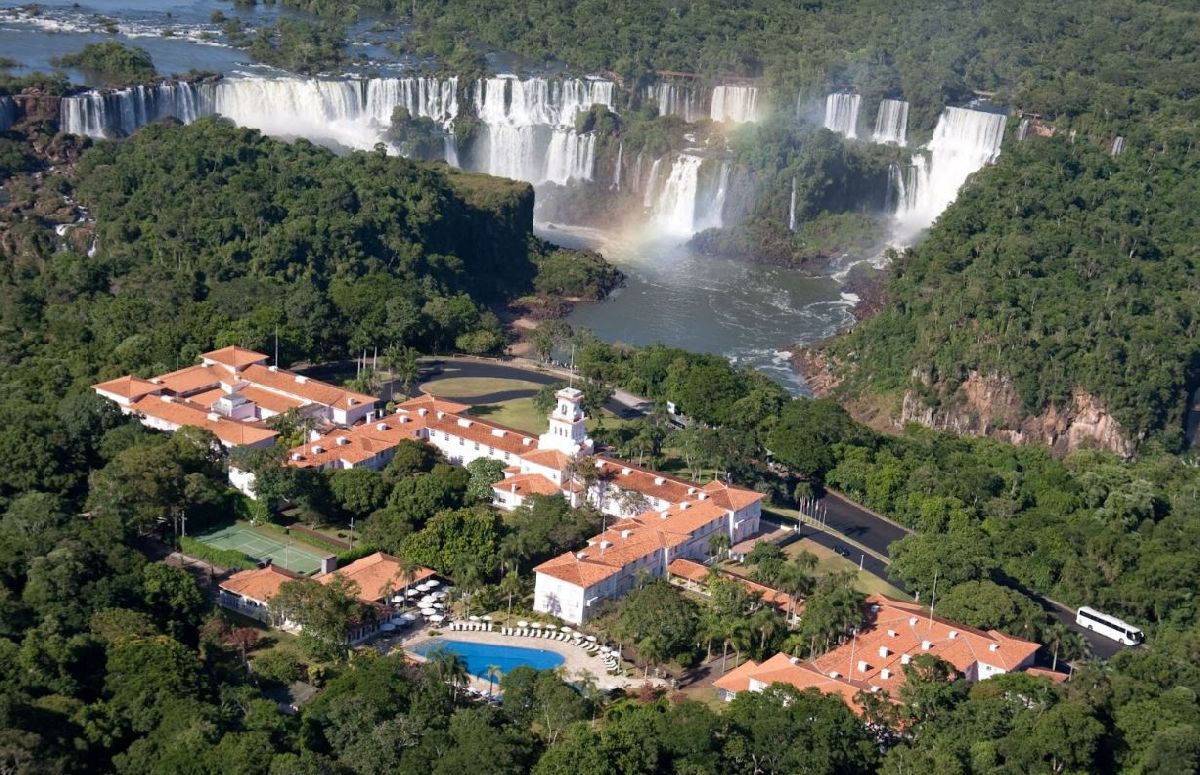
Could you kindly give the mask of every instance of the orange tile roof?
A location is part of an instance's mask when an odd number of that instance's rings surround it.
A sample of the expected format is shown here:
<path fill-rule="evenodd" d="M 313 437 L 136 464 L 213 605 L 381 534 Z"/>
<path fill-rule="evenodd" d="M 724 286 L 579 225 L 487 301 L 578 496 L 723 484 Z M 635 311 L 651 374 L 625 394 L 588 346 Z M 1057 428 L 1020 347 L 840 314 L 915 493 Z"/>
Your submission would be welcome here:
<path fill-rule="evenodd" d="M 764 497 L 761 493 L 729 485 L 714 479 L 702 488 L 712 499 L 723 507 L 736 511 L 751 505 L 756 502 L 761 501 Z"/>
<path fill-rule="evenodd" d="M 530 463 L 554 470 L 559 471 L 565 470 L 571 461 L 571 457 L 558 450 L 552 449 L 540 449 L 526 452 L 521 455 L 522 459 Z"/>
<path fill-rule="evenodd" d="M 241 369 L 252 364 L 266 362 L 270 356 L 237 346 L 228 346 L 223 348 L 202 354 L 202 358 L 226 365 L 234 369 Z"/>
<path fill-rule="evenodd" d="M 861 691 L 870 691 L 871 687 L 864 682 L 846 678 L 842 676 L 835 677 L 821 672 L 810 663 L 794 659 L 782 652 L 761 663 L 749 661 L 714 681 L 715 687 L 731 692 L 747 691 L 754 685 L 769 686 L 776 683 L 787 684 L 801 690 L 812 688 L 827 694 L 838 694 L 855 713 L 862 713 L 862 707 L 855 697 Z"/>
<path fill-rule="evenodd" d="M 156 377 L 151 380 L 172 392 L 178 394 L 186 394 L 217 387 L 222 380 L 231 381 L 235 378 L 227 372 L 213 366 L 193 365 Z"/>
<path fill-rule="evenodd" d="M 128 399 L 133 400 L 162 389 L 162 386 L 133 376 L 125 376 L 97 384 L 92 386 L 94 390 L 101 391 L 121 396 Z"/>
<path fill-rule="evenodd" d="M 268 602 L 277 594 L 281 585 L 285 582 L 301 578 L 298 574 L 273 565 L 267 565 L 266 567 L 238 572 L 219 584 L 220 589 L 263 603 Z"/>
<path fill-rule="evenodd" d="M 238 390 L 244 397 L 266 410 L 278 414 L 282 414 L 292 409 L 298 409 L 304 405 L 303 401 L 252 385 L 248 384 Z"/>
<path fill-rule="evenodd" d="M 176 426 L 200 427 L 210 431 L 222 442 L 228 446 L 238 446 L 254 444 L 274 438 L 278 435 L 276 431 L 248 423 L 229 419 L 218 415 L 215 419 L 201 406 L 179 399 L 164 400 L 159 396 L 147 396 L 132 404 L 132 408 L 138 413 L 155 418 Z"/>
<path fill-rule="evenodd" d="M 612 527 L 589 540 L 588 546 L 578 552 L 569 552 L 539 565 L 534 570 L 574 584 L 586 581 L 586 586 L 621 572 L 629 565 L 662 550 L 688 543 L 699 529 L 716 521 L 723 522 L 728 519 L 726 512 L 712 502 L 695 502 L 676 505 L 662 511 L 650 511 L 636 517 L 621 519 Z M 578 569 L 585 564 L 587 571 Z"/>
<path fill-rule="evenodd" d="M 415 412 L 423 408 L 431 412 L 441 411 L 450 414 L 461 414 L 467 412 L 471 407 L 466 404 L 457 403 L 428 393 L 422 393 L 421 395 L 407 400 L 397 405 L 398 409 Z"/>
<path fill-rule="evenodd" d="M 391 415 L 346 429 L 334 429 L 315 440 L 295 447 L 289 451 L 287 464 L 299 468 L 320 468 L 337 461 L 346 461 L 352 466 L 365 462 L 384 452 L 397 446 L 401 440 L 418 438 L 424 426 L 422 418 L 403 415 Z"/>
<path fill-rule="evenodd" d="M 541 474 L 530 473 L 532 474 L 520 474 L 506 478 L 491 485 L 496 492 L 514 493 L 523 497 L 534 494 L 545 495 L 552 495 L 561 494 L 562 488 Z"/>
<path fill-rule="evenodd" d="M 252 363 L 240 373 L 241 378 L 259 387 L 322 405 L 343 409 L 375 403 L 377 399 L 372 396 L 348 390 L 284 370 Z"/>
<path fill-rule="evenodd" d="M 759 597 L 762 602 L 786 613 L 792 610 L 792 600 L 791 596 L 779 590 L 718 568 L 719 575 L 723 578 L 737 582 Z M 668 574 L 687 579 L 695 583 L 707 585 L 709 576 L 709 566 L 685 558 L 677 558 L 672 560 L 668 566 Z M 804 610 L 803 600 L 797 600 L 793 611 L 798 614 Z"/>
<path fill-rule="evenodd" d="M 471 417 L 461 417 L 446 412 L 440 418 L 437 411 L 428 413 L 422 418 L 431 432 L 436 431 L 457 437 L 514 455 L 520 455 L 536 449 L 537 438 L 523 432 Z"/>
<path fill-rule="evenodd" d="M 358 596 L 361 601 L 369 603 L 383 600 L 387 595 L 403 588 L 406 580 L 402 576 L 399 559 L 379 551 L 353 562 L 345 567 L 317 577 L 316 581 L 328 585 L 337 575 L 358 584 Z M 407 582 L 410 587 L 436 575 L 434 570 L 419 566 Z"/>
<path fill-rule="evenodd" d="M 211 408 L 222 396 L 226 395 L 224 391 L 221 387 L 214 387 L 188 396 L 187 400 L 192 403 L 205 407 L 207 409 Z"/>

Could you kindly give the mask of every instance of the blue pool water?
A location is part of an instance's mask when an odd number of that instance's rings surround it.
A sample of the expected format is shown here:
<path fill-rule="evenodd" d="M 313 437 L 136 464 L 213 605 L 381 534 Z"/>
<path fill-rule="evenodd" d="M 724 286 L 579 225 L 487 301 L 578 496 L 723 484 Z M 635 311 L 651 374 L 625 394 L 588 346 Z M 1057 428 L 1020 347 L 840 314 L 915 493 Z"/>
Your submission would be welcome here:
<path fill-rule="evenodd" d="M 435 638 L 411 649 L 423 657 L 440 649 L 452 652 L 462 658 L 470 674 L 486 680 L 487 670 L 490 665 L 497 665 L 505 675 L 517 666 L 527 666 L 537 670 L 544 670 L 556 668 L 564 662 L 563 656 L 555 652 L 546 650 L 511 646 L 464 642 L 440 638 Z"/>

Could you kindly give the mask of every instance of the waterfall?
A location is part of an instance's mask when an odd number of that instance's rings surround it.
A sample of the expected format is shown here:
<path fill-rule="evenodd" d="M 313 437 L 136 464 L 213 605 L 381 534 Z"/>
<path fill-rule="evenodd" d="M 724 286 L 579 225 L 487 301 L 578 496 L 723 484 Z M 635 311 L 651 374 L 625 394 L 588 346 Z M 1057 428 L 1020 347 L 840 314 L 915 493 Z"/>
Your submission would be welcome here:
<path fill-rule="evenodd" d="M 852 139 L 857 137 L 858 114 L 861 102 L 861 96 L 853 93 L 832 93 L 827 95 L 824 120 L 824 128 Z"/>
<path fill-rule="evenodd" d="M 0 96 L 0 131 L 6 131 L 15 123 L 16 117 L 16 108 L 15 103 L 10 96 Z"/>
<path fill-rule="evenodd" d="M 695 232 L 710 228 L 720 228 L 723 224 L 723 213 L 727 194 L 730 175 L 730 166 L 728 162 L 722 162 L 717 178 L 716 187 L 710 197 L 706 192 L 703 180 L 698 172 L 696 195 L 697 199 L 692 231 Z"/>
<path fill-rule="evenodd" d="M 757 121 L 757 88 L 752 86 L 727 86 L 723 85 L 713 88 L 710 109 L 710 118 L 714 121 L 740 123 Z"/>
<path fill-rule="evenodd" d="M 906 134 L 909 106 L 908 102 L 894 99 L 883 99 L 879 106 L 873 137 L 874 143 L 891 144 L 903 147 L 906 143 Z"/>
<path fill-rule="evenodd" d="M 914 153 L 899 193 L 896 217 L 896 236 L 901 242 L 909 240 L 932 223 L 954 200 L 969 176 L 999 156 L 1005 125 L 1005 115 L 949 106 L 940 117 L 933 136 L 924 153 Z"/>
<path fill-rule="evenodd" d="M 572 180 L 592 180 L 594 174 L 595 134 L 580 134 L 574 127 L 577 116 L 595 104 L 602 104 L 611 109 L 615 86 L 613 82 L 595 78 L 556 80 L 533 78 L 522 80 L 509 74 L 481 80 L 475 84 L 474 97 L 476 113 L 483 123 L 479 147 L 473 155 L 473 168 L 491 174 L 538 183 L 546 181 L 564 184 Z"/>
<path fill-rule="evenodd" d="M 654 101 L 658 106 L 660 115 L 675 115 L 681 117 L 686 123 L 693 123 L 701 117 L 696 109 L 694 93 L 690 86 L 669 81 L 664 81 L 655 85 L 646 87 L 645 92 L 646 99 Z"/>
<path fill-rule="evenodd" d="M 792 181 L 789 210 L 789 231 L 795 232 L 796 228 L 796 209 L 797 187 L 797 181 L 794 176 Z"/>
<path fill-rule="evenodd" d="M 632 190 L 636 193 L 641 191 L 641 179 L 643 160 L 644 156 L 643 152 L 639 151 L 634 164 Z"/>
<path fill-rule="evenodd" d="M 655 225 L 663 231 L 675 235 L 691 235 L 694 231 L 700 166 L 702 162 L 700 157 L 687 154 L 682 154 L 677 157 L 664 183 L 661 194 L 655 203 L 653 220 Z"/>
<path fill-rule="evenodd" d="M 447 128 L 458 114 L 457 79 L 405 78 L 327 80 L 293 78 L 227 78 L 211 83 L 168 82 L 111 90 L 95 90 L 62 99 L 61 124 L 64 131 L 102 138 L 127 136 L 145 124 L 171 117 L 187 123 L 208 115 L 222 115 L 242 126 L 255 128 L 272 135 L 331 141 L 349 148 L 369 149 L 382 140 L 396 107 L 406 107 L 412 116 L 430 118 Z"/>
<path fill-rule="evenodd" d="M 538 179 L 564 185 L 573 180 L 592 180 L 595 154 L 595 134 L 580 134 L 571 129 L 558 129 L 553 130 L 547 154 L 544 174 Z"/>
<path fill-rule="evenodd" d="M 1027 118 L 1022 118 L 1019 124 L 1017 132 L 1017 142 L 1023 142 L 1027 137 L 1030 125 L 1030 120 Z"/>
<path fill-rule="evenodd" d="M 621 189 L 621 181 L 623 158 L 623 140 L 619 144 L 618 155 L 616 161 L 611 189 L 619 192 Z"/>
<path fill-rule="evenodd" d="M 1115 157 L 1123 153 L 1127 142 L 1123 136 L 1117 136 L 1114 140 L 1111 149 L 1111 155 Z"/>
<path fill-rule="evenodd" d="M 654 206 L 657 193 L 657 188 L 656 184 L 662 159 L 655 159 L 651 167 L 646 185 L 644 190 L 643 201 L 644 208 L 649 209 Z"/>

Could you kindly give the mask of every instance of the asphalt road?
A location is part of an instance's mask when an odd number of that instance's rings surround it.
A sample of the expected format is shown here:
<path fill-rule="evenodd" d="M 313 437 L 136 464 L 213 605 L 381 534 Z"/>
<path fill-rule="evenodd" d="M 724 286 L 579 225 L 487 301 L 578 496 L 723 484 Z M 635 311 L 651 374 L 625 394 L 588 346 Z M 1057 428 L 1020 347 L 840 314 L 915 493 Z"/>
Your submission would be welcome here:
<path fill-rule="evenodd" d="M 909 534 L 909 530 L 879 516 L 836 494 L 829 492 L 819 502 L 823 508 L 825 525 L 885 557 L 889 555 L 889 545 Z M 445 358 L 423 362 L 422 383 L 442 378 L 459 377 L 492 378 L 522 380 L 542 385 L 562 381 L 563 376 L 521 366 L 468 359 Z M 886 563 L 830 533 L 804 526 L 792 540 L 807 538 L 861 564 L 862 569 L 898 587 L 904 587 L 888 576 Z M 1042 606 L 1070 629 L 1086 638 L 1097 658 L 1108 659 L 1124 648 L 1121 644 L 1076 625 L 1074 610 L 1059 606 L 1046 599 L 1034 597 Z M 630 417 L 643 414 L 644 403 L 629 395 L 624 402 L 614 396 L 605 406 L 617 416 Z M 533 395 L 534 390 L 505 392 L 463 399 L 463 403 L 488 403 Z M 778 524 L 775 520 L 763 517 L 768 523 Z"/>

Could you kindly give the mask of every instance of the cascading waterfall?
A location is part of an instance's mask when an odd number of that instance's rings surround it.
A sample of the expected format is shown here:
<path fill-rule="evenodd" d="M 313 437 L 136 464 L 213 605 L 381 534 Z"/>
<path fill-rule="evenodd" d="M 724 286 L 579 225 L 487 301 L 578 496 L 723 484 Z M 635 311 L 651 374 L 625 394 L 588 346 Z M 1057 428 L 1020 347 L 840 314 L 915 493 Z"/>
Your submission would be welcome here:
<path fill-rule="evenodd" d="M 108 91 L 91 91 L 61 100 L 61 124 L 64 131 L 104 138 L 127 136 L 143 125 L 170 117 L 188 123 L 207 115 L 221 114 L 242 126 L 254 128 L 273 135 L 331 141 L 350 148 L 369 149 L 382 140 L 396 107 L 405 107 L 413 117 L 427 117 L 448 128 L 458 113 L 457 79 L 401 78 L 328 80 L 292 78 L 272 79 L 228 78 L 213 82 L 167 82 Z"/>
<path fill-rule="evenodd" d="M 592 180 L 594 172 L 595 135 L 578 133 L 574 127 L 576 115 L 597 103 L 612 108 L 614 82 L 594 78 L 559 81 L 542 78 L 520 79 L 506 75 L 484 79 L 476 84 L 474 95 L 476 113 L 484 125 L 479 147 L 473 155 L 473 168 L 485 172 L 535 183 L 550 182 L 561 184 L 574 180 Z"/>
<path fill-rule="evenodd" d="M 659 232 L 672 237 L 685 237 L 703 229 L 720 227 L 729 185 L 731 170 L 729 162 L 722 162 L 714 180 L 711 166 L 706 167 L 704 159 L 692 153 L 680 153 L 670 163 L 670 169 L 660 186 L 656 184 L 662 159 L 655 161 L 645 191 L 644 201 L 651 216 L 651 223 Z"/>
<path fill-rule="evenodd" d="M 659 158 L 652 163 L 643 196 L 643 208 L 650 209 L 654 207 L 657 191 L 657 181 L 662 160 L 663 159 Z"/>
<path fill-rule="evenodd" d="M 1005 115 L 957 107 L 947 107 L 941 116 L 925 153 L 914 153 L 911 166 L 899 190 L 894 237 L 902 244 L 910 240 L 927 227 L 950 205 L 969 176 L 998 157 L 1003 139 Z"/>
<path fill-rule="evenodd" d="M 1022 118 L 1019 124 L 1017 132 L 1017 141 L 1022 142 L 1026 139 L 1030 126 L 1030 120 L 1027 118 Z"/>
<path fill-rule="evenodd" d="M 1111 155 L 1115 157 L 1120 155 L 1125 150 L 1126 142 L 1125 138 L 1122 136 L 1117 136 L 1114 140 L 1111 149 Z"/>
<path fill-rule="evenodd" d="M 858 115 L 861 102 L 861 95 L 852 93 L 830 93 L 826 99 L 824 122 L 824 128 L 852 139 L 857 138 Z"/>
<path fill-rule="evenodd" d="M 16 117 L 16 107 L 15 103 L 10 96 L 0 96 L 0 131 L 6 131 L 15 123 Z"/>
<path fill-rule="evenodd" d="M 623 140 L 619 144 L 618 153 L 614 170 L 613 182 L 610 188 L 618 192 L 621 190 L 621 181 L 623 158 Z"/>
<path fill-rule="evenodd" d="M 795 232 L 796 228 L 796 210 L 797 188 L 797 179 L 793 177 L 792 182 L 789 209 L 789 231 Z"/>
<path fill-rule="evenodd" d="M 740 123 L 753 122 L 757 120 L 757 88 L 752 86 L 735 86 L 721 85 L 713 89 L 710 105 L 710 118 L 714 121 Z"/>
<path fill-rule="evenodd" d="M 693 89 L 689 86 L 670 81 L 664 81 L 655 85 L 647 86 L 645 92 L 646 99 L 654 101 L 658 106 L 660 115 L 675 115 L 681 117 L 685 122 L 693 123 L 699 119 L 700 115 L 697 111 Z"/>
<path fill-rule="evenodd" d="M 643 152 L 639 151 L 634 164 L 632 188 L 633 192 L 638 193 L 641 189 L 641 182 L 642 168 L 644 156 Z"/>
<path fill-rule="evenodd" d="M 872 140 L 877 143 L 897 145 L 902 147 L 906 145 L 906 134 L 909 106 L 908 102 L 894 99 L 885 99 L 880 102 Z"/>

